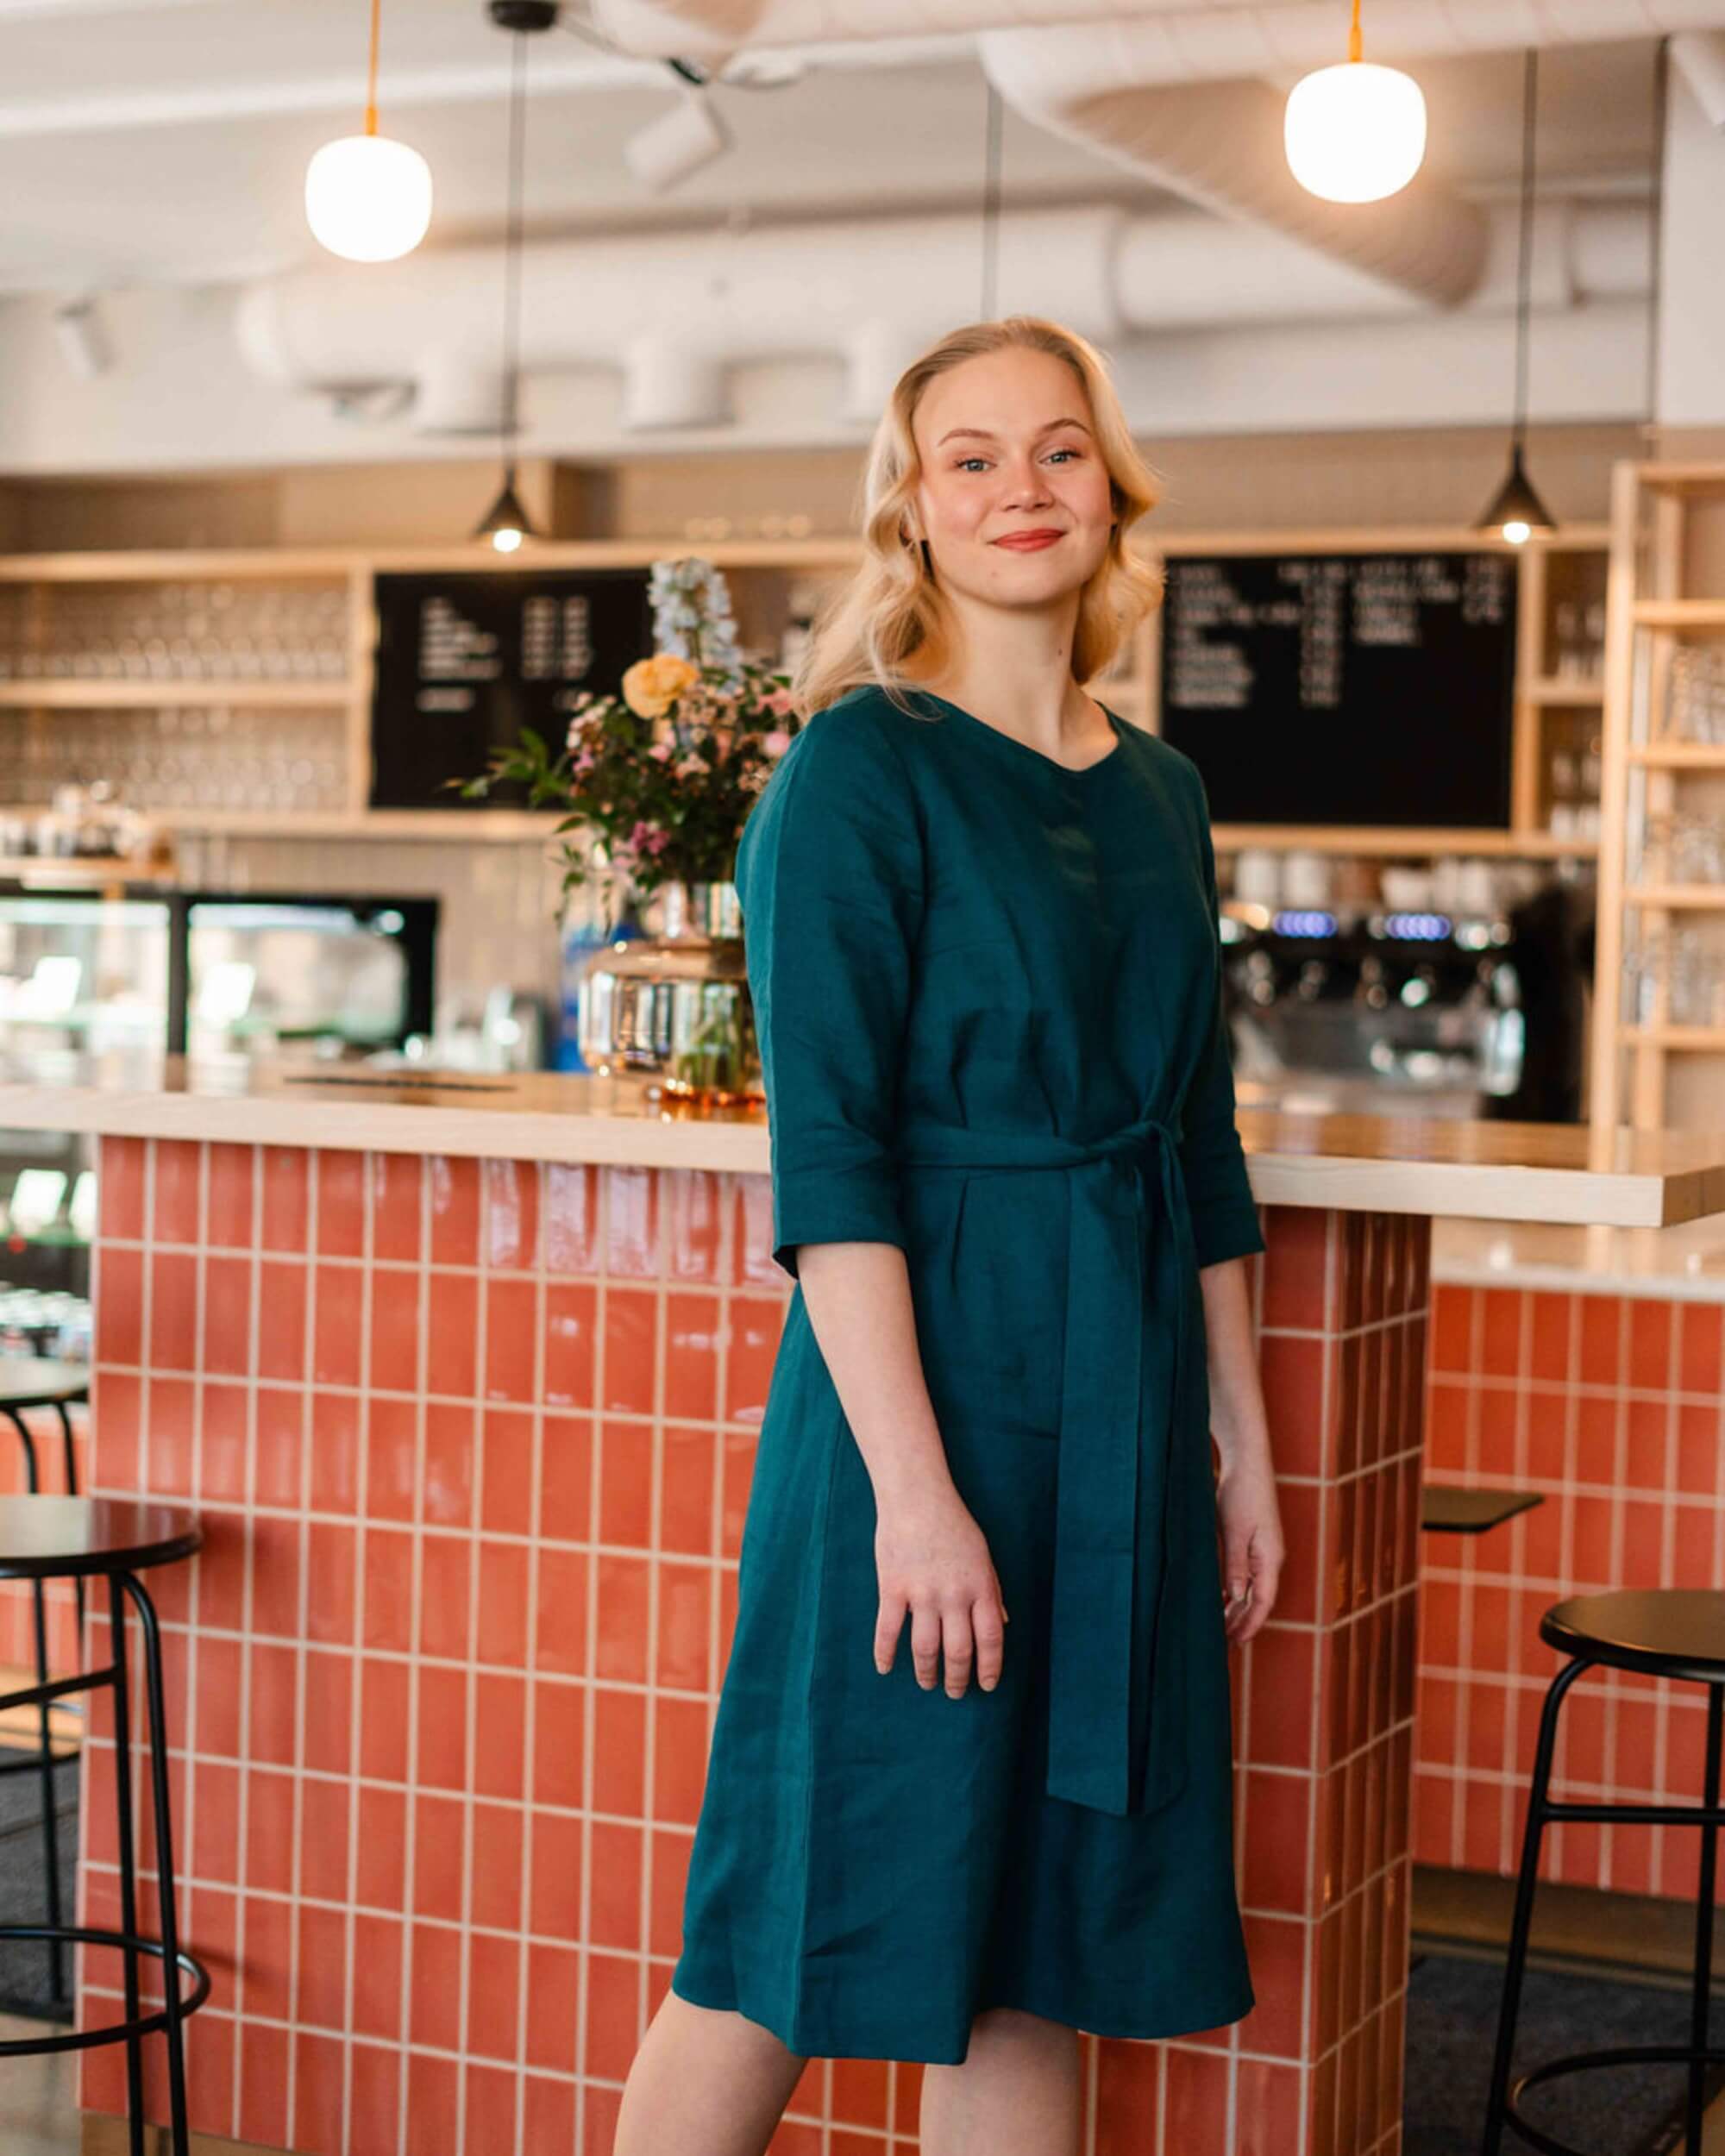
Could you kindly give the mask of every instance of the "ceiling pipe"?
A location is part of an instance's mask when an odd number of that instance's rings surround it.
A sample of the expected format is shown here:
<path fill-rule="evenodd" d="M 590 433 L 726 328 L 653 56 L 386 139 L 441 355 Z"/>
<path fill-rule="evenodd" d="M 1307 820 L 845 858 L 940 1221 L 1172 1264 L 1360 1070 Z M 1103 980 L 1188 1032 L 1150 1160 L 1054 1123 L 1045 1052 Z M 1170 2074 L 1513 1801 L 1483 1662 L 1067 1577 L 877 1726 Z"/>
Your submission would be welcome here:
<path fill-rule="evenodd" d="M 982 66 L 1003 97 L 1024 116 L 1205 210 L 1270 229 L 1432 304 L 1455 305 L 1474 291 L 1484 267 L 1489 222 L 1483 210 L 1421 176 L 1387 200 L 1345 205 L 1315 197 L 1293 177 L 1283 146 L 1283 97 L 1257 79 L 1151 85 L 1135 80 L 1131 62 L 1135 41 L 1127 27 L 1100 24 L 1083 32 L 991 32 L 979 40 Z"/>
<path fill-rule="evenodd" d="M 971 33 L 1132 26 L 1145 36 L 1146 68 L 1152 43 L 1160 49 L 1159 73 L 1139 72 L 1138 80 L 1195 81 L 1303 69 L 1337 60 L 1346 22 L 1333 0 L 1288 0 L 1268 7 L 1258 0 L 590 0 L 593 21 L 610 43 L 637 56 L 711 59 L 748 47 L 872 41 L 932 32 Z M 1496 0 L 1372 0 L 1368 33 L 1370 57 L 1389 60 L 1631 39 L 1725 28 L 1725 5 L 1709 0 L 1588 0 L 1581 7 L 1538 0 L 1520 6 Z"/>
<path fill-rule="evenodd" d="M 979 276 L 975 220 L 969 214 L 747 228 L 694 239 L 684 231 L 529 245 L 524 250 L 520 359 L 524 375 L 609 367 L 624 374 L 623 425 L 633 432 L 721 425 L 730 421 L 727 368 L 757 358 L 841 359 L 846 370 L 842 417 L 858 427 L 873 423 L 901 368 L 969 311 Z M 1420 318 L 1427 307 L 1410 294 L 1264 229 L 1176 208 L 1135 215 L 1115 204 L 1005 212 L 999 225 L 998 301 L 1001 310 L 1048 313 L 1107 346 L 1148 335 L 1272 323 Z M 242 287 L 235 327 L 247 364 L 273 386 L 352 401 L 391 383 L 415 385 L 411 425 L 423 434 L 492 433 L 500 423 L 503 388 L 494 332 L 501 249 L 433 250 L 374 266 L 319 261 Z M 1651 273 L 1651 216 L 1644 204 L 1553 202 L 1542 205 L 1534 231 L 1534 304 L 1552 311 L 1599 298 L 1646 296 Z M 1496 317 L 1515 306 L 1515 207 L 1506 204 L 1488 216 L 1484 268 L 1467 311 Z"/>
<path fill-rule="evenodd" d="M 1697 31 L 1672 37 L 1669 49 L 1671 60 L 1685 78 L 1710 125 L 1716 130 L 1725 131 L 1725 33 L 1716 31 Z"/>
<path fill-rule="evenodd" d="M 1485 273 L 1490 235 L 1483 210 L 1422 175 L 1385 202 L 1339 205 L 1314 197 L 1291 175 L 1282 147 L 1283 90 L 1269 85 L 1342 57 L 1334 0 L 1295 0 L 1275 8 L 1220 0 L 1200 10 L 1185 0 L 594 0 L 595 20 L 618 47 L 634 53 L 680 54 L 717 65 L 743 48 L 887 37 L 911 27 L 976 34 L 983 67 L 1002 97 L 1026 118 L 1212 213 L 1267 228 L 1433 306 L 1452 307 L 1469 298 Z M 1665 29 L 1697 32 L 1697 16 L 1713 12 L 1725 29 L 1725 0 L 1592 0 L 1580 11 L 1509 7 L 1501 0 L 1373 0 L 1370 53 L 1380 61 L 1644 35 Z M 1706 47 L 1691 61 L 1704 80 L 1718 56 Z M 1725 65 L 1716 93 L 1725 101 Z"/>

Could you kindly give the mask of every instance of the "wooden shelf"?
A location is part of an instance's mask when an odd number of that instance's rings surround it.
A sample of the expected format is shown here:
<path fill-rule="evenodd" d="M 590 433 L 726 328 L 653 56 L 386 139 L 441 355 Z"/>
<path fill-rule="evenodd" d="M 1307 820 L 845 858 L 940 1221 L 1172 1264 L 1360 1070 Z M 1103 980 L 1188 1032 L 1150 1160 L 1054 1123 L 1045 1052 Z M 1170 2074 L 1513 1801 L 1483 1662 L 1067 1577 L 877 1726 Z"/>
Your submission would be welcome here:
<path fill-rule="evenodd" d="M 1633 618 L 1636 626 L 1656 630 L 1678 631 L 1687 629 L 1725 631 L 1725 599 L 1643 599 L 1634 604 Z"/>
<path fill-rule="evenodd" d="M 167 831 L 223 836 L 405 837 L 445 843 L 506 843 L 551 837 L 561 818 L 556 812 L 504 809 L 438 811 L 435 810 L 297 811 L 277 809 L 235 810 L 160 807 L 141 810 L 150 823 Z M 47 812 L 41 805 L 0 805 L 0 815 L 26 818 Z M 12 856 L 37 867 L 57 865 L 49 856 Z M 0 862 L 0 874 L 11 872 Z"/>
<path fill-rule="evenodd" d="M 1703 496 L 1725 494 L 1725 467 L 1716 461 L 1698 462 L 1666 461 L 1645 462 L 1631 467 L 1634 480 L 1652 492 L 1675 496 Z"/>
<path fill-rule="evenodd" d="M 354 693 L 354 685 L 346 679 L 311 681 L 295 680 L 216 680 L 205 678 L 166 680 L 54 678 L 0 680 L 0 707 L 53 708 L 161 707 L 189 705 L 246 705 L 273 708 L 326 706 L 345 708 Z"/>
<path fill-rule="evenodd" d="M 1725 744 L 1658 742 L 1630 744 L 1627 757 L 1630 763 L 1658 769 L 1681 770 L 1725 770 Z"/>
<path fill-rule="evenodd" d="M 1603 705 L 1604 689 L 1603 680 L 1584 677 L 1543 677 L 1527 684 L 1522 693 L 1530 701 L 1542 705 Z"/>
<path fill-rule="evenodd" d="M 1614 464 L 1605 649 L 1606 693 L 1602 729 L 1602 845 L 1599 857 L 1588 1115 L 1594 1129 L 1664 1130 L 1674 1115 L 1708 1119 L 1690 1073 L 1676 1074 L 1672 1057 L 1725 1052 L 1725 1027 L 1622 1023 L 1620 987 L 1634 961 L 1662 931 L 1702 934 L 1725 909 L 1725 886 L 1653 881 L 1655 856 L 1642 868 L 1647 881 L 1631 881 L 1630 838 L 1638 798 L 1650 818 L 1681 812 L 1684 780 L 1725 771 L 1725 747 L 1655 737 L 1685 632 L 1725 636 L 1725 603 L 1716 567 L 1722 510 L 1725 510 L 1725 461 L 1677 463 L 1623 460 Z"/>
<path fill-rule="evenodd" d="M 177 871 L 172 867 L 121 857 L 27 855 L 16 856 L 0 856 L 0 879 L 38 886 L 72 887 L 152 884 L 166 886 L 174 882 Z"/>
<path fill-rule="evenodd" d="M 1625 904 L 1656 910 L 1725 910 L 1725 883 L 1666 886 L 1626 886 L 1623 895 Z"/>
<path fill-rule="evenodd" d="M 1636 1047 L 1658 1047 L 1669 1051 L 1725 1052 L 1725 1027 L 1709 1027 L 1666 1025 L 1620 1027 L 1621 1038 Z"/>
<path fill-rule="evenodd" d="M 1371 856 L 1473 855 L 1498 858 L 1590 858 L 1597 853 L 1596 841 L 1562 837 L 1545 830 L 1513 831 L 1483 830 L 1260 826 L 1217 824 L 1213 828 L 1216 851 L 1233 853 L 1246 848 Z"/>

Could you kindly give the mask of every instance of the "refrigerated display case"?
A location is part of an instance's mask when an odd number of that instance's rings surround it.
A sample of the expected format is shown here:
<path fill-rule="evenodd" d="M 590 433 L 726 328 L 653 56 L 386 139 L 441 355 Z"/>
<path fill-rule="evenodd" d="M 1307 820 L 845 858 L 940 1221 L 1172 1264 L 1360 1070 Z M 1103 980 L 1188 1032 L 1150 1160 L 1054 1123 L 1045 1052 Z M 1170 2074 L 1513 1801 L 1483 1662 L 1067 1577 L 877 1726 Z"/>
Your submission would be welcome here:
<path fill-rule="evenodd" d="M 178 891 L 147 896 L 0 891 L 0 1044 L 9 1057 L 180 1054 L 244 1056 L 286 1046 L 340 1057 L 398 1047 L 432 1030 L 438 901 L 434 898 Z"/>

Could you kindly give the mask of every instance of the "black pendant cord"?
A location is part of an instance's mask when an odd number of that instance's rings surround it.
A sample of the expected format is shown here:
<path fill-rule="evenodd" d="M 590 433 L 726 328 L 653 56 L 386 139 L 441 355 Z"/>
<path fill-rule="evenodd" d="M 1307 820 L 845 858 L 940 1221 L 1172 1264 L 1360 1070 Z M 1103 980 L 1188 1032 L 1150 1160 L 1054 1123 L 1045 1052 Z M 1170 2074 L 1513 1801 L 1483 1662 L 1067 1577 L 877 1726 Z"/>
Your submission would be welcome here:
<path fill-rule="evenodd" d="M 1002 100 L 992 79 L 987 83 L 987 122 L 984 184 L 982 203 L 982 269 L 981 318 L 987 321 L 994 319 L 997 298 L 1002 119 Z"/>
<path fill-rule="evenodd" d="M 1653 223 L 1650 267 L 1650 300 L 1646 360 L 1645 429 L 1650 436 L 1657 423 L 1659 367 L 1661 354 L 1661 317 L 1660 294 L 1664 254 L 1664 147 L 1667 120 L 1670 37 L 1661 36 L 1655 50 L 1653 91 L 1653 141 L 1651 211 Z"/>
<path fill-rule="evenodd" d="M 1527 48 L 1524 63 L 1523 135 L 1518 265 L 1516 340 L 1516 379 L 1513 444 L 1518 455 L 1524 443 L 1527 395 L 1527 354 L 1530 296 L 1533 212 L 1535 190 L 1534 165 L 1538 60 L 1537 47 Z"/>
<path fill-rule="evenodd" d="M 508 211 L 506 229 L 504 355 L 504 452 L 507 484 L 515 485 L 515 448 L 518 426 L 518 392 L 523 178 L 524 167 L 526 34 L 518 30 L 513 36 L 509 137 Z"/>

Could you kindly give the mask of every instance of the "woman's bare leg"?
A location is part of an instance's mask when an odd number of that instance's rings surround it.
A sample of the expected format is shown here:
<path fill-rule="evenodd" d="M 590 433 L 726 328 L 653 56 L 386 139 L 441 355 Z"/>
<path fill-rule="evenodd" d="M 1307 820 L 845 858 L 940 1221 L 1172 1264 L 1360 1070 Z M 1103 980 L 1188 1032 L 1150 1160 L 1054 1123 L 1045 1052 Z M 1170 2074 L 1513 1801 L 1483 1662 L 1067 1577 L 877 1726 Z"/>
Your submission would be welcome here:
<path fill-rule="evenodd" d="M 1013 2009 L 989 2009 L 975 2018 L 964 2063 L 925 2066 L 919 2124 L 920 2156 L 1077 2156 L 1082 2122 L 1077 2032 L 1070 2027 Z"/>
<path fill-rule="evenodd" d="M 642 2040 L 625 2080 L 612 2156 L 762 2156 L 807 2061 L 762 2026 L 734 2011 L 703 2008 L 668 1990 Z"/>

